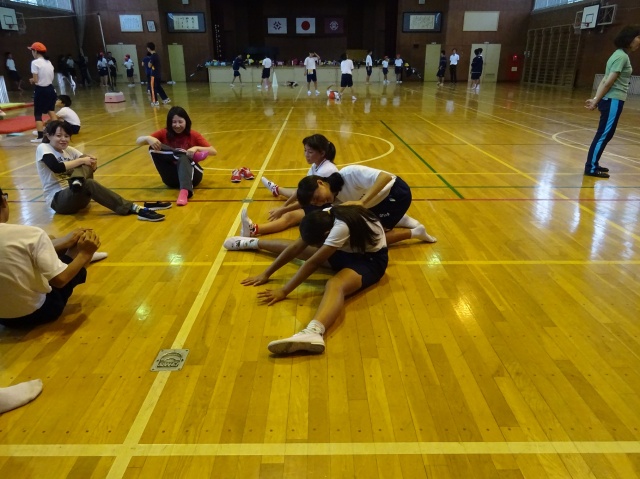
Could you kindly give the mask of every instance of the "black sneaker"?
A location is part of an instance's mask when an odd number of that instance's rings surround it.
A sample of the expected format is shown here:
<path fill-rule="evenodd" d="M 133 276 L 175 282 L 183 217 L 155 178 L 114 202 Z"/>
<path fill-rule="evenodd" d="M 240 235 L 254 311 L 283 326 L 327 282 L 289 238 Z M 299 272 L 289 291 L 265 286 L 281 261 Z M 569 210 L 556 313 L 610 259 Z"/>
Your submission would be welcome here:
<path fill-rule="evenodd" d="M 154 202 L 144 202 L 144 208 L 145 208 L 152 211 L 163 210 L 171 208 L 172 204 L 173 203 L 167 202 L 156 201 Z"/>
<path fill-rule="evenodd" d="M 147 208 L 141 208 L 137 213 L 139 221 L 140 220 L 144 221 L 157 222 L 165 220 L 165 216 Z"/>
<path fill-rule="evenodd" d="M 599 170 L 594 171 L 596 172 L 585 172 L 584 175 L 587 176 L 595 177 L 600 178 L 610 178 L 610 175 L 606 172 Z"/>
<path fill-rule="evenodd" d="M 597 169 L 597 171 L 605 172 L 605 173 L 609 172 L 609 169 L 605 167 L 598 166 Z"/>

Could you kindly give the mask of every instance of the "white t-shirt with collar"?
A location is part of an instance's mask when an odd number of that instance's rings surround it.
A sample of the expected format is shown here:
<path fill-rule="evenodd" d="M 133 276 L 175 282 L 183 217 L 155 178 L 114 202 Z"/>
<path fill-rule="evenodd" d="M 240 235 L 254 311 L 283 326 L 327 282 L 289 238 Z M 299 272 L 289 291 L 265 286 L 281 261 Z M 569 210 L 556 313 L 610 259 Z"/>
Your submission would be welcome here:
<path fill-rule="evenodd" d="M 450 65 L 457 65 L 458 62 L 460 57 L 459 56 L 457 53 L 455 54 L 450 55 Z"/>
<path fill-rule="evenodd" d="M 346 59 L 341 62 L 341 73 L 343 74 L 347 74 L 351 75 L 354 68 L 354 65 L 352 60 L 350 59 Z"/>
<path fill-rule="evenodd" d="M 350 245 L 350 230 L 346 223 L 336 218 L 327 238 L 325 239 L 324 244 L 325 245 L 337 248 L 341 251 L 349 253 L 354 253 Z M 377 235 L 376 241 L 374 245 L 368 244 L 366 246 L 366 252 L 376 252 L 387 246 L 384 229 L 378 221 L 372 222 L 366 219 L 368 225 Z"/>
<path fill-rule="evenodd" d="M 64 189 L 68 188 L 68 179 L 71 175 L 72 170 L 67 170 L 61 173 L 54 173 L 42 160 L 46 154 L 53 154 L 59 162 L 63 162 L 77 159 L 83 155 L 81 152 L 70 146 L 65 149 L 62 153 L 57 151 L 48 143 L 42 143 L 37 147 L 36 154 L 36 164 L 38 173 L 40 177 L 43 188 L 46 204 L 50 206 L 56 193 Z"/>
<path fill-rule="evenodd" d="M 75 112 L 75 111 L 68 107 L 63 107 L 56 113 L 59 118 L 73 125 L 77 126 L 81 126 L 80 118 Z"/>
<path fill-rule="evenodd" d="M 365 61 L 365 66 L 367 66 L 372 67 L 373 65 L 372 59 L 371 55 L 367 55 Z"/>
<path fill-rule="evenodd" d="M 44 231 L 38 227 L 0 223 L 0 318 L 7 319 L 18 318 L 32 313 L 43 305 L 47 295 L 52 289 L 48 282 L 68 268 L 59 258 L 50 239 Z"/>
<path fill-rule="evenodd" d="M 307 70 L 315 70 L 318 61 L 317 57 L 312 57 L 308 56 L 304 61 L 304 65 Z"/>
<path fill-rule="evenodd" d="M 335 164 L 329 160 L 325 159 L 318 165 L 312 164 L 306 176 L 312 176 L 314 175 L 324 177 L 328 177 L 332 174 L 339 171 Z"/>
<path fill-rule="evenodd" d="M 262 64 L 263 68 L 267 68 L 267 69 L 271 68 L 272 64 L 272 63 L 271 59 L 267 57 L 267 58 L 264 59 Z"/>
<path fill-rule="evenodd" d="M 391 189 L 395 182 L 396 176 L 385 171 L 359 165 L 350 165 L 341 169 L 339 172 L 344 181 L 343 187 L 336 197 L 337 203 L 341 203 L 349 201 L 357 201 L 361 200 L 374 184 L 378 176 L 382 172 L 392 175 L 392 179 L 375 197 L 368 206 L 371 207 L 375 206 L 387 198 Z"/>

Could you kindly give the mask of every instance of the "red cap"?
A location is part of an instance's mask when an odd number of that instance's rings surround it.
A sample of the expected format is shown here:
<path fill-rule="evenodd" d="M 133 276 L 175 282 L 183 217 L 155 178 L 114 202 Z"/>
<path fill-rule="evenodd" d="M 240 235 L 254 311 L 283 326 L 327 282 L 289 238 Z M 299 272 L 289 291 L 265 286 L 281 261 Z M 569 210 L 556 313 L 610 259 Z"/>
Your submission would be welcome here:
<path fill-rule="evenodd" d="M 27 47 L 28 49 L 36 51 L 42 53 L 46 52 L 47 50 L 46 46 L 43 43 L 39 42 L 34 42 L 31 46 Z"/>

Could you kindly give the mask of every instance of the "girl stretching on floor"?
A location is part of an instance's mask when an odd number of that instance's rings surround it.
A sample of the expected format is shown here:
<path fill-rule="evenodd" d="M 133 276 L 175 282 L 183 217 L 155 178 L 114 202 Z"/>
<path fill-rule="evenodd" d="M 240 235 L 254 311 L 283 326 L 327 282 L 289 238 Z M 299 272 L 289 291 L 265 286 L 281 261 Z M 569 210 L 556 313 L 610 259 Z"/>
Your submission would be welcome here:
<path fill-rule="evenodd" d="M 141 144 L 147 143 L 150 145 L 149 152 L 156 168 L 161 177 L 164 184 L 171 188 L 176 188 L 180 190 L 176 203 L 179 206 L 185 206 L 193 195 L 193 190 L 201 181 L 203 177 L 203 169 L 197 164 L 209 155 L 216 155 L 217 151 L 204 138 L 201 134 L 191 129 L 191 119 L 183 107 L 175 106 L 169 110 L 166 122 L 166 128 L 155 132 L 150 135 L 137 138 L 136 143 Z"/>
<path fill-rule="evenodd" d="M 272 353 L 281 354 L 303 351 L 322 353 L 325 348 L 323 334 L 335 321 L 343 309 L 345 298 L 378 282 L 386 272 L 388 256 L 384 230 L 374 213 L 360 206 L 338 206 L 313 212 L 305 216 L 300 223 L 300 238 L 294 241 L 233 237 L 226 240 L 224 245 L 227 250 L 259 249 L 278 254 L 277 258 L 263 273 L 243 280 L 241 284 L 257 286 L 266 283 L 276 271 L 295 258 L 306 260 L 295 275 L 281 289 L 260 291 L 257 296 L 271 306 L 284 299 L 321 266 L 330 267 L 337 273 L 326 283 L 322 300 L 313 318 L 305 329 L 291 337 L 269 343 L 268 348 Z"/>
<path fill-rule="evenodd" d="M 241 235 L 246 237 L 270 234 L 283 231 L 291 227 L 298 225 L 306 213 L 300 206 L 297 200 L 297 193 L 295 189 L 280 187 L 263 176 L 261 181 L 272 193 L 275 197 L 284 196 L 288 198 L 284 206 L 270 210 L 269 222 L 258 225 L 248 217 L 246 209 L 242 210 L 241 223 Z M 337 152 L 335 146 L 324 135 L 315 134 L 303 139 L 304 153 L 307 163 L 311 165 L 307 175 L 329 176 L 339 170 L 333 163 Z"/>
<path fill-rule="evenodd" d="M 436 239 L 427 233 L 425 227 L 420 223 L 406 214 L 412 201 L 412 195 L 409 186 L 399 177 L 388 172 L 359 165 L 350 165 L 328 177 L 308 176 L 299 182 L 297 193 L 299 203 L 304 207 L 309 205 L 320 206 L 331 204 L 356 205 L 363 206 L 375 213 L 387 233 L 386 241 L 389 245 L 404 240 L 412 238 L 435 244 Z M 393 228 L 402 228 L 397 231 Z"/>

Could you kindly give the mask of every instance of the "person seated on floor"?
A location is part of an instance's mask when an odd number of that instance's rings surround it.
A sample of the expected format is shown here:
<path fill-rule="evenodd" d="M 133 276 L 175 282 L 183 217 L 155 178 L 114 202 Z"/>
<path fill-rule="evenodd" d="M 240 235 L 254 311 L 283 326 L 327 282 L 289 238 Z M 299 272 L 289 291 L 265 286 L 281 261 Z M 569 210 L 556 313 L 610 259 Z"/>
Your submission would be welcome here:
<path fill-rule="evenodd" d="M 10 214 L 7 194 L 0 190 L 0 324 L 6 327 L 31 327 L 54 321 L 61 315 L 68 300 L 76 286 L 86 281 L 86 266 L 93 260 L 103 259 L 107 253 L 96 253 L 101 241 L 94 230 L 79 228 L 61 238 L 51 238 L 39 227 L 8 224 Z"/>
<path fill-rule="evenodd" d="M 36 151 L 36 164 L 43 188 L 46 203 L 58 214 L 74 214 L 86 207 L 92 199 L 119 215 L 137 214 L 139 220 L 155 222 L 164 220 L 164 215 L 158 213 L 154 210 L 171 208 L 171 202 L 145 202 L 143 207 L 123 198 L 116 193 L 102 185 L 92 178 L 97 166 L 97 158 L 85 154 L 68 145 L 74 130 L 69 123 L 59 120 L 54 120 L 48 124 L 45 130 L 45 139 L 38 147 Z"/>
<path fill-rule="evenodd" d="M 63 120 L 70 124 L 72 126 L 73 134 L 78 134 L 80 130 L 81 124 L 80 119 L 76 112 L 70 108 L 72 102 L 71 98 L 67 95 L 59 95 L 55 105 L 59 109 L 56 113 L 58 119 Z"/>

